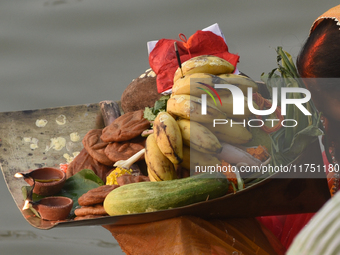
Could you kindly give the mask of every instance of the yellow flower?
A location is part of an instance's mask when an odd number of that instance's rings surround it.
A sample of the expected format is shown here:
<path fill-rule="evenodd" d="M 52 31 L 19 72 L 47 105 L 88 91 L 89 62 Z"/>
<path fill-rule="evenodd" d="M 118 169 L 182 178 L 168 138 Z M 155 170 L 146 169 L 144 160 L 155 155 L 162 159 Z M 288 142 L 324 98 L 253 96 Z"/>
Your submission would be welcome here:
<path fill-rule="evenodd" d="M 107 176 L 106 181 L 106 185 L 118 185 L 117 180 L 118 177 L 123 175 L 126 174 L 132 174 L 132 170 L 131 169 L 127 169 L 119 167 L 118 167 L 114 170 Z"/>

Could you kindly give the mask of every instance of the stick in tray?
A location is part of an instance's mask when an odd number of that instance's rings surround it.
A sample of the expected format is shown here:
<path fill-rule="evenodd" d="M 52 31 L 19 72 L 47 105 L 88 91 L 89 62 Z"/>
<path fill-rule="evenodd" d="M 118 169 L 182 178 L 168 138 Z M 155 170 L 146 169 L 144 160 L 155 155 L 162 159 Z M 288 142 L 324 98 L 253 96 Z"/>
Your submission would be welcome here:
<path fill-rule="evenodd" d="M 178 43 L 174 42 L 174 46 L 175 50 L 178 63 L 179 67 L 181 71 L 182 77 L 183 79 L 183 75 L 182 66 L 179 53 L 178 49 L 177 44 Z"/>

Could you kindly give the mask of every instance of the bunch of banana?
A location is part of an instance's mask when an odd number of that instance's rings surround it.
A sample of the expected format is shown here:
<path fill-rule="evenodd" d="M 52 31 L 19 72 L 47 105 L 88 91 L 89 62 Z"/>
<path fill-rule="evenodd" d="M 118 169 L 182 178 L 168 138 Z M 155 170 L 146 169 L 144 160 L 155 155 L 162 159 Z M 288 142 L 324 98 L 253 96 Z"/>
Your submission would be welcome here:
<path fill-rule="evenodd" d="M 233 96 L 229 89 L 222 89 L 211 90 L 215 84 L 230 84 L 237 87 L 246 95 L 248 88 L 252 88 L 253 93 L 258 92 L 258 87 L 256 83 L 246 76 L 232 73 L 235 70 L 217 56 L 200 56 L 192 58 L 182 64 L 182 70 L 178 69 L 175 74 L 171 97 L 168 101 L 167 107 L 167 111 L 171 114 L 175 116 L 204 124 L 212 132 L 216 135 L 219 141 L 234 144 L 244 144 L 248 142 L 252 139 L 252 135 L 247 128 L 240 124 L 230 126 L 230 122 L 234 120 L 238 122 L 253 116 L 248 107 L 247 97 L 244 97 L 244 102 L 243 106 L 244 115 L 233 115 Z M 206 115 L 201 114 L 202 105 L 201 94 L 211 93 L 207 96 Z M 214 119 L 223 119 L 229 122 L 227 125 L 212 125 Z M 216 99 L 215 91 L 220 98 L 220 101 Z M 253 102 L 254 109 L 260 108 Z M 179 78 L 182 73 L 183 77 Z"/>
<path fill-rule="evenodd" d="M 246 95 L 249 87 L 252 88 L 252 92 L 254 93 L 258 91 L 258 86 L 254 81 L 247 77 L 243 75 L 226 73 L 217 75 L 212 74 L 208 73 L 191 73 L 175 81 L 172 88 L 172 94 L 178 95 L 181 94 L 185 94 L 199 97 L 206 92 L 202 89 L 207 87 L 201 84 L 203 83 L 212 87 L 216 84 L 230 84 L 234 85 L 240 89 Z M 219 96 L 228 95 L 232 94 L 228 89 L 217 89 Z"/>
<path fill-rule="evenodd" d="M 160 181 L 176 179 L 177 177 L 176 169 L 178 165 L 182 162 L 183 158 L 183 144 L 182 135 L 179 127 L 176 121 L 169 113 L 165 112 L 160 112 L 154 121 L 153 126 L 153 134 L 149 135 L 146 140 L 145 151 L 145 161 L 147 165 L 147 169 L 149 177 L 151 181 Z"/>
<path fill-rule="evenodd" d="M 241 89 L 244 94 L 248 94 L 247 93 L 248 88 L 252 88 L 252 92 L 254 93 L 258 91 L 258 87 L 256 83 L 251 79 L 246 76 L 239 74 L 224 73 L 217 76 L 220 78 L 227 84 L 231 84 L 236 86 Z"/>
<path fill-rule="evenodd" d="M 148 174 L 150 181 L 160 181 L 176 179 L 176 172 L 174 166 L 170 160 L 163 154 L 159 148 L 154 134 L 150 134 L 146 139 L 145 152 L 145 162 L 146 160 Z"/>
<path fill-rule="evenodd" d="M 202 83 L 206 84 L 212 87 L 216 84 L 220 84 L 225 83 L 225 81 L 219 77 L 219 76 L 207 73 L 194 73 L 186 75 L 182 78 L 178 79 L 173 85 L 172 90 L 172 94 L 175 95 L 179 95 L 184 94 L 199 97 L 201 97 L 202 94 L 207 93 L 202 89 L 204 89 L 208 88 L 204 85 L 202 85 Z M 227 90 L 223 90 L 225 91 L 231 93 Z"/>
<path fill-rule="evenodd" d="M 201 56 L 192 58 L 182 64 L 182 69 L 177 70 L 174 77 L 174 83 L 171 96 L 168 101 L 166 112 L 162 112 L 158 114 L 153 124 L 153 134 L 147 138 L 146 145 L 145 159 L 147 164 L 149 176 L 151 181 L 157 181 L 168 180 L 176 178 L 176 170 L 181 167 L 187 169 L 193 170 L 196 166 L 207 166 L 216 165 L 221 163 L 217 156 L 222 150 L 221 142 L 228 142 L 234 144 L 242 144 L 248 142 L 252 137 L 251 133 L 241 125 L 236 125 L 232 127 L 229 125 L 216 125 L 217 129 L 212 126 L 214 119 L 220 119 L 227 120 L 232 117 L 232 96 L 229 90 L 225 89 L 218 90 L 218 95 L 220 96 L 222 104 L 220 105 L 212 99 L 207 99 L 206 110 L 206 114 L 202 116 L 202 101 L 201 96 L 204 92 L 206 95 L 215 84 L 233 84 L 245 92 L 248 87 L 252 87 L 254 93 L 257 91 L 257 84 L 250 79 L 244 76 L 231 74 L 235 69 L 229 62 L 215 56 Z M 244 116 L 236 116 L 239 117 L 247 117 L 251 115 L 249 109 L 245 107 Z"/>
<path fill-rule="evenodd" d="M 180 77 L 188 75 L 194 73 L 206 73 L 215 74 L 232 73 L 235 69 L 235 67 L 229 62 L 221 58 L 211 55 L 200 55 L 202 56 L 197 56 L 190 59 L 182 64 L 182 69 L 178 68 L 175 73 L 174 76 L 174 82 L 176 82 Z"/>
<path fill-rule="evenodd" d="M 234 72 L 234 67 L 227 61 L 218 57 L 205 55 L 192 58 L 182 64 L 182 69 L 177 70 L 174 77 L 174 84 L 172 90 L 172 94 L 167 103 L 167 112 L 174 116 L 180 129 L 183 141 L 183 160 L 180 164 L 181 168 L 192 169 L 196 166 L 212 165 L 221 164 L 216 155 L 221 152 L 222 148 L 221 144 L 217 137 L 204 124 L 210 123 L 215 119 L 224 119 L 228 116 L 213 104 L 215 103 L 207 102 L 206 109 L 206 115 L 202 115 L 202 102 L 201 97 L 202 93 L 206 93 L 207 84 L 212 87 L 216 83 L 223 83 L 224 81 L 216 75 L 218 74 Z"/>
<path fill-rule="evenodd" d="M 189 95 L 182 94 L 180 95 L 173 95 L 168 99 L 167 106 L 167 112 L 175 116 L 197 122 L 203 123 L 207 123 L 211 122 L 215 119 L 226 119 L 226 114 L 219 110 L 213 103 L 207 102 L 207 114 L 202 116 L 201 110 L 202 106 L 202 102 L 201 98 Z"/>
<path fill-rule="evenodd" d="M 173 164 L 177 165 L 182 161 L 183 155 L 183 144 L 181 132 L 177 122 L 168 112 L 160 112 L 154 121 L 153 126 L 154 133 L 156 140 L 158 146 L 161 151 Z"/>

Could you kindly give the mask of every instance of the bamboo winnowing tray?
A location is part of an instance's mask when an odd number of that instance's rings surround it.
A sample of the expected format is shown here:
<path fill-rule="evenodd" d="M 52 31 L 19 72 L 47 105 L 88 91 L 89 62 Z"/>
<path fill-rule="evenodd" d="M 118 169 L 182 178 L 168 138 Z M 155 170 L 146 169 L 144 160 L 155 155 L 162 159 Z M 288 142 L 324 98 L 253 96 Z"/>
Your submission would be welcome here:
<path fill-rule="evenodd" d="M 107 216 L 99 218 L 75 221 L 71 220 L 59 222 L 42 220 L 34 215 L 30 210 L 22 210 L 24 201 L 21 189 L 27 183 L 21 179 L 14 178 L 15 172 L 25 172 L 29 170 L 46 166 L 59 167 L 59 163 L 66 163 L 68 157 L 79 151 L 83 148 L 81 140 L 89 130 L 104 127 L 103 119 L 101 113 L 99 104 L 90 104 L 35 110 L 0 113 L 0 162 L 2 171 L 9 190 L 16 204 L 26 220 L 33 226 L 40 229 L 48 229 L 56 227 L 115 224 L 120 225 L 144 223 L 184 215 L 193 215 L 206 218 L 215 217 L 252 217 L 268 215 L 276 215 L 311 212 L 316 212 L 330 197 L 326 179 L 322 178 L 305 179 L 301 178 L 275 178 L 280 174 L 275 174 L 270 178 L 265 179 L 254 185 L 234 194 L 229 194 L 220 198 L 183 207 L 161 211 L 119 216 Z M 319 145 L 316 141 L 293 164 L 309 163 L 323 164 Z M 59 137 L 65 138 L 66 144 L 62 149 L 50 141 Z M 76 141 L 70 139 L 71 133 L 78 133 L 80 139 Z M 46 126 L 40 127 L 39 120 L 43 123 L 47 121 Z"/>

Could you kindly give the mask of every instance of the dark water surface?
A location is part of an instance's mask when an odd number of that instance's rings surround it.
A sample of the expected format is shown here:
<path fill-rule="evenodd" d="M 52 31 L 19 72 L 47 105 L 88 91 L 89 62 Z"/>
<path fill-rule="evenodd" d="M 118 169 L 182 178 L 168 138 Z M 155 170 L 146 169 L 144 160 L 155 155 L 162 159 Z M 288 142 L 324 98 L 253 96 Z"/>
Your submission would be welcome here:
<path fill-rule="evenodd" d="M 0 112 L 35 109 L 92 103 L 104 100 L 118 100 L 127 85 L 135 78 L 149 68 L 146 45 L 147 41 L 165 38 L 178 38 L 178 33 L 183 33 L 188 37 L 195 32 L 217 22 L 225 35 L 230 52 L 240 54 L 239 69 L 259 81 L 261 73 L 270 71 L 276 67 L 276 47 L 281 46 L 295 57 L 308 34 L 309 29 L 314 19 L 333 6 L 337 5 L 340 1 L 299 0 L 215 1 L 190 0 L 184 1 L 166 1 L 146 0 L 142 1 L 84 0 L 2 0 L 0 4 Z M 122 254 L 120 248 L 109 232 L 100 226 L 52 229 L 48 231 L 36 230 L 25 221 L 16 207 L 2 177 L 0 177 L 0 254 Z"/>

